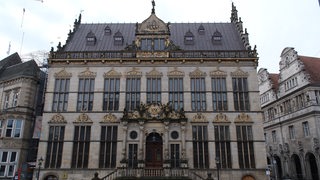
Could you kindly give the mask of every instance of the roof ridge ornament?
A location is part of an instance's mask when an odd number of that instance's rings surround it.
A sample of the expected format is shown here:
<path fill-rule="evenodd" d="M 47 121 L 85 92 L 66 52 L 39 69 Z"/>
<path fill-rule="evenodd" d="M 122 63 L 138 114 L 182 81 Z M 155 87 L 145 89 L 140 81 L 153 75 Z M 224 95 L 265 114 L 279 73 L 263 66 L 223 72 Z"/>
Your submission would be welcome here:
<path fill-rule="evenodd" d="M 152 14 L 155 14 L 155 2 L 156 1 L 152 0 Z"/>

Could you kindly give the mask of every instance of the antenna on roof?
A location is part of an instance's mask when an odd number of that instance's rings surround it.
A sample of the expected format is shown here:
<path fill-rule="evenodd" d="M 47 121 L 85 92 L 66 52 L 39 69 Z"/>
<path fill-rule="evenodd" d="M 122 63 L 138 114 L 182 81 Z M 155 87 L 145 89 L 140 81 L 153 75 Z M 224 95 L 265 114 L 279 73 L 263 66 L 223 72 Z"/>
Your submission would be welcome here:
<path fill-rule="evenodd" d="M 9 43 L 7 54 L 8 56 L 10 54 L 11 44 L 11 40 Z"/>

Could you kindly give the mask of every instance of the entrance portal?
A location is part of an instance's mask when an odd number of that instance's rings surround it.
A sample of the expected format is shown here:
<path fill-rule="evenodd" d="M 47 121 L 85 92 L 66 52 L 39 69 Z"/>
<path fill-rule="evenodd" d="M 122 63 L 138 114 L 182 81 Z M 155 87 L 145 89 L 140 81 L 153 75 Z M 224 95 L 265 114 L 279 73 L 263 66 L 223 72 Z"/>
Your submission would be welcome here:
<path fill-rule="evenodd" d="M 157 168 L 161 168 L 163 164 L 163 155 L 162 157 L 163 151 L 163 144 L 162 137 L 157 133 L 153 132 L 149 134 L 146 139 L 146 167 Z"/>

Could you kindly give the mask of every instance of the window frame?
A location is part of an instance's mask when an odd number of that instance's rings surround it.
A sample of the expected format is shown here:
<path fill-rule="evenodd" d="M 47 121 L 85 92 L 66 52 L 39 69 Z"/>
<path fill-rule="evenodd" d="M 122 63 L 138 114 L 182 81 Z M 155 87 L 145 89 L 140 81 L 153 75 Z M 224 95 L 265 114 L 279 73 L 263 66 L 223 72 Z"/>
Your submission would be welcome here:
<path fill-rule="evenodd" d="M 118 130 L 118 126 L 112 125 L 103 125 L 101 126 L 100 143 L 99 162 L 99 168 L 114 168 L 116 167 L 117 155 L 117 146 Z"/>
<path fill-rule="evenodd" d="M 228 99 L 227 90 L 226 77 L 212 77 L 211 80 L 212 96 L 213 110 L 216 111 L 227 111 L 228 109 Z"/>
<path fill-rule="evenodd" d="M 78 92 L 77 105 L 77 111 L 80 112 L 87 111 L 91 111 L 93 110 L 94 98 L 94 92 L 95 82 L 95 78 L 89 78 L 85 77 L 83 78 L 79 78 Z"/>
<path fill-rule="evenodd" d="M 140 77 L 136 77 L 128 78 L 127 76 L 126 81 L 126 93 L 125 107 L 127 111 L 132 111 L 139 107 L 140 106 L 141 98 L 141 79 Z"/>
<path fill-rule="evenodd" d="M 68 102 L 70 87 L 70 78 L 56 78 L 55 81 L 55 85 L 53 94 L 52 107 L 52 111 L 55 112 L 66 112 L 68 107 Z"/>
<path fill-rule="evenodd" d="M 307 121 L 303 122 L 302 123 L 304 137 L 310 137 L 311 133 L 310 132 L 309 122 Z"/>
<path fill-rule="evenodd" d="M 115 111 L 119 110 L 120 94 L 120 78 L 109 77 L 104 79 L 104 86 L 103 105 L 103 110 L 108 111 Z"/>
<path fill-rule="evenodd" d="M 15 172 L 17 171 L 17 167 L 19 156 L 19 152 L 17 151 L 8 151 L 0 150 L 0 178 L 3 177 L 14 177 Z M 3 158 L 5 152 L 7 154 L 6 157 L 5 162 Z M 12 157 L 12 154 L 15 153 L 15 157 L 13 161 Z M 7 171 L 11 170 L 10 169 L 10 167 L 14 167 L 13 168 L 11 171 L 11 173 Z M 4 169 L 3 174 L 2 173 L 2 169 Z"/>
<path fill-rule="evenodd" d="M 193 147 L 193 165 L 195 169 L 205 169 L 209 168 L 209 151 L 208 130 L 206 125 L 192 125 L 192 135 L 193 141 L 192 139 Z"/>
<path fill-rule="evenodd" d="M 62 163 L 62 158 L 64 142 L 65 130 L 65 126 L 63 125 L 50 125 L 49 128 L 49 132 L 47 146 L 46 158 L 45 163 L 45 167 L 48 168 L 60 168 Z"/>
<path fill-rule="evenodd" d="M 184 91 L 183 87 L 184 87 L 183 77 L 169 77 L 168 85 L 169 91 L 168 93 L 169 97 L 169 102 L 174 110 L 181 110 L 183 107 L 184 109 Z"/>
<path fill-rule="evenodd" d="M 5 133 L 4 137 L 9 138 L 22 138 L 23 129 L 24 125 L 24 121 L 21 119 L 7 119 L 6 122 Z M 19 136 L 18 137 L 15 135 L 17 132 L 18 129 Z M 20 127 L 17 127 L 17 123 L 20 123 Z M 11 122 L 12 120 L 12 124 L 13 125 L 10 125 L 11 123 L 8 122 Z M 10 126 L 8 125 L 13 126 L 11 127 L 7 127 Z M 9 132 L 10 134 L 10 135 L 8 134 Z M 10 133 L 9 131 L 10 129 Z"/>
<path fill-rule="evenodd" d="M 207 107 L 206 102 L 206 88 L 205 77 L 192 77 L 190 78 L 190 82 L 191 90 L 190 88 L 191 98 L 191 110 L 194 111 L 206 111 Z"/>
<path fill-rule="evenodd" d="M 146 103 L 149 104 L 155 103 L 157 104 L 161 103 L 161 78 L 159 77 L 149 77 L 147 78 L 146 89 Z"/>

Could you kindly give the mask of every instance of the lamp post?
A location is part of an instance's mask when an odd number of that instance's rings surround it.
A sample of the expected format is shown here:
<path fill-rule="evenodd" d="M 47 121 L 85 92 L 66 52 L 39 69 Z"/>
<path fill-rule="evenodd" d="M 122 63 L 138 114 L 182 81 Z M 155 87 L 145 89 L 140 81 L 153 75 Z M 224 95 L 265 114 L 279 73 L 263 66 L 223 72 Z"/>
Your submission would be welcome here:
<path fill-rule="evenodd" d="M 43 162 L 43 158 L 41 156 L 39 160 L 38 158 L 38 166 L 37 179 L 38 180 L 40 179 L 40 173 L 42 162 Z"/>
<path fill-rule="evenodd" d="M 219 172 L 220 168 L 220 158 L 218 156 L 214 159 L 216 160 L 217 174 L 217 179 L 219 180 L 220 178 Z"/>

